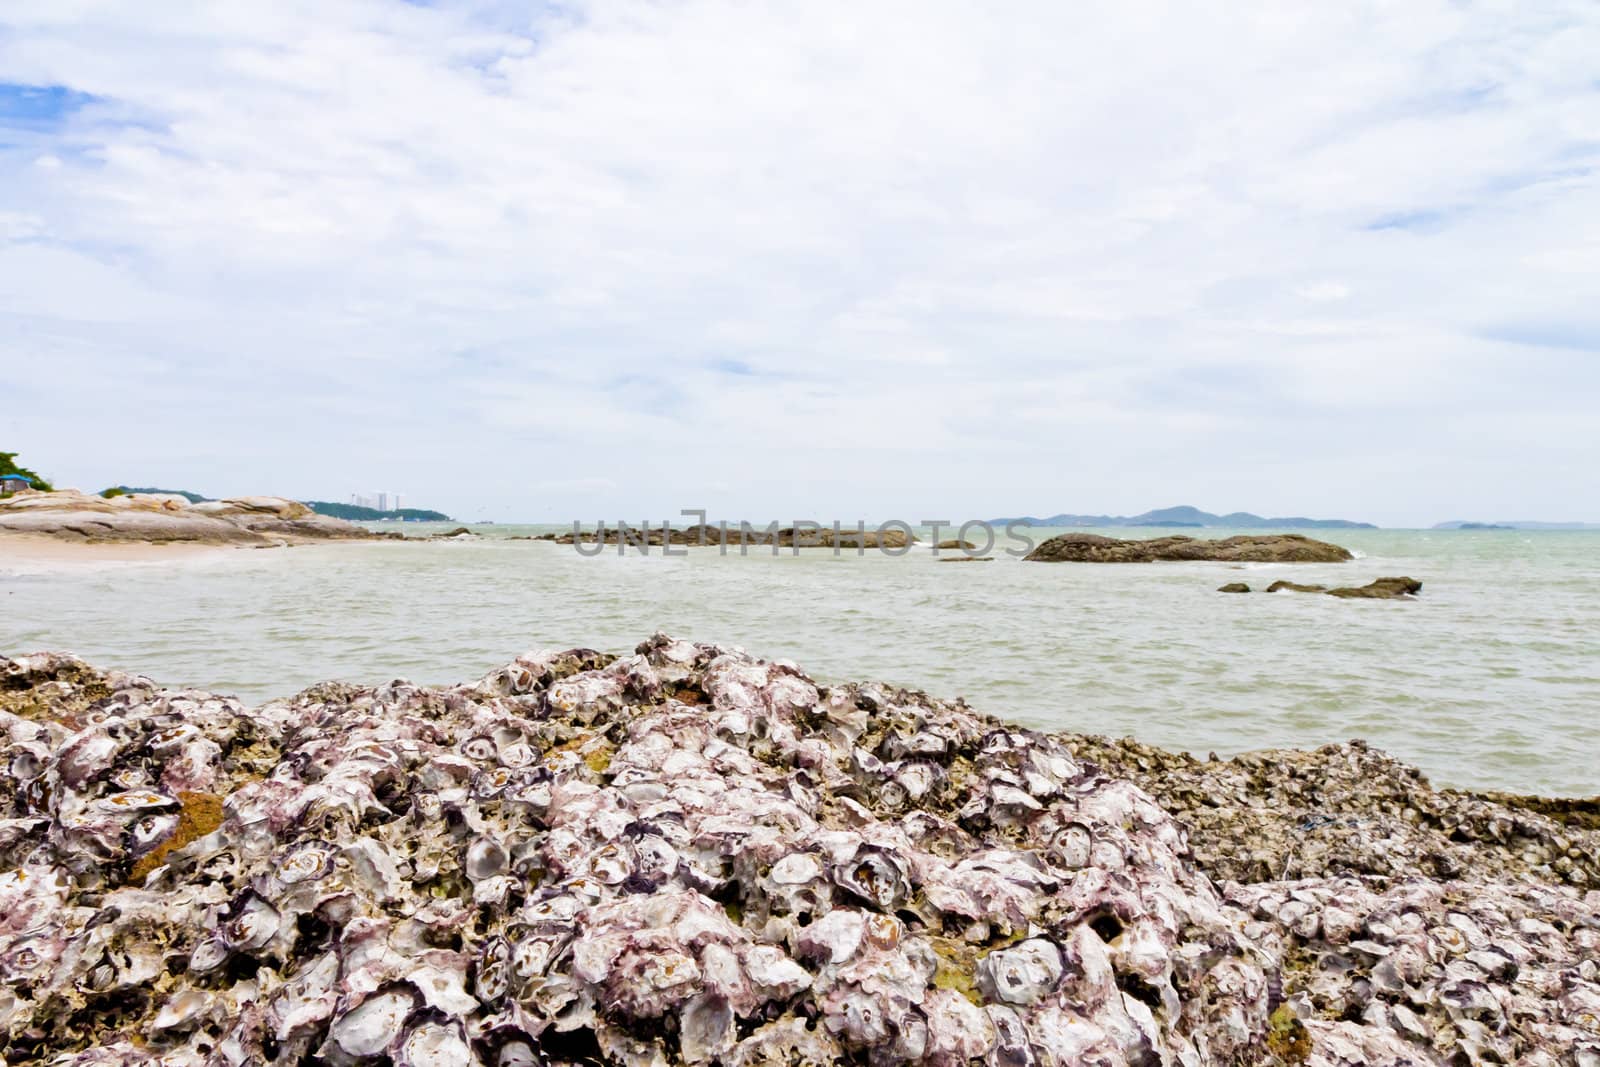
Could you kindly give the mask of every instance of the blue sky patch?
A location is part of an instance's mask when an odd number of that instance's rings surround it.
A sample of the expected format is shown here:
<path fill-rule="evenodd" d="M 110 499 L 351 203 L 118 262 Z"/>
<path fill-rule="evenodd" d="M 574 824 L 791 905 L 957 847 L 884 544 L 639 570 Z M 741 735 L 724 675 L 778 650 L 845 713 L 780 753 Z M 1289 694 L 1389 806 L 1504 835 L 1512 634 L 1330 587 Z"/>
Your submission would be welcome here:
<path fill-rule="evenodd" d="M 1400 230 L 1415 232 L 1434 232 L 1442 227 L 1448 216 L 1447 212 L 1440 210 L 1418 210 L 1392 213 L 1379 216 L 1366 224 L 1363 228 L 1369 231 Z"/>
<path fill-rule="evenodd" d="M 95 100 L 94 96 L 62 86 L 38 86 L 0 82 L 0 126 L 19 126 L 33 128 L 52 128 L 60 124 L 73 113 Z"/>
<path fill-rule="evenodd" d="M 1479 330 L 1479 336 L 1491 340 L 1534 347 L 1589 352 L 1600 351 L 1600 325 L 1571 322 L 1510 323 Z"/>

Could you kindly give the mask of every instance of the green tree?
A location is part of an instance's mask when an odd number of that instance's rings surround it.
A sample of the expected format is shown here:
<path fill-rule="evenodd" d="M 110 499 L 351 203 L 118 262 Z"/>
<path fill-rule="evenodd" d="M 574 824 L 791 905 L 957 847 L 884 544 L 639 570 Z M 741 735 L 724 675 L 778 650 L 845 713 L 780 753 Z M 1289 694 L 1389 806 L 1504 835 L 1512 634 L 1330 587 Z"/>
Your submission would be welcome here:
<path fill-rule="evenodd" d="M 11 474 L 20 475 L 31 479 L 34 489 L 47 492 L 54 491 L 54 487 L 46 480 L 33 471 L 15 464 L 15 459 L 18 453 L 0 452 L 0 475 Z"/>

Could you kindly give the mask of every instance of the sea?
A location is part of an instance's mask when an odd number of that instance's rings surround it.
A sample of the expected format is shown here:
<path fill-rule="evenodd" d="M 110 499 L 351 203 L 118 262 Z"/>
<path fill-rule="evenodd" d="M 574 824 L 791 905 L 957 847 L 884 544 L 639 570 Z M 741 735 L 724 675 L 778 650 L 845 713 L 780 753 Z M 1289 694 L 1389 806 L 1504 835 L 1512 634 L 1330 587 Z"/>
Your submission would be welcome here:
<path fill-rule="evenodd" d="M 991 562 L 949 563 L 924 544 L 901 556 L 856 551 L 692 548 L 584 555 L 572 546 L 516 539 L 557 527 L 483 525 L 474 539 L 336 544 L 94 561 L 9 561 L 0 541 L 0 654 L 69 649 L 96 664 L 259 702 L 323 681 L 451 683 L 474 679 L 530 649 L 587 647 L 625 654 L 656 630 L 795 662 L 821 683 L 875 679 L 967 701 L 976 709 L 1037 728 L 1120 736 L 1203 754 L 1320 745 L 1359 737 L 1421 768 L 1438 785 L 1570 796 L 1600 795 L 1600 531 L 1309 530 L 1359 557 L 1343 564 L 1043 564 L 1012 558 L 1002 537 Z M 1276 579 L 1349 586 L 1396 574 L 1422 580 L 1422 594 L 1413 601 L 1366 601 L 1260 590 Z M 1124 537 L 1245 532 L 1100 529 L 1092 532 Z M 450 527 L 407 523 L 403 532 L 417 539 Z M 1259 592 L 1219 594 L 1217 586 L 1240 580 Z M 1025 532 L 1036 542 L 1062 531 L 1034 528 Z"/>

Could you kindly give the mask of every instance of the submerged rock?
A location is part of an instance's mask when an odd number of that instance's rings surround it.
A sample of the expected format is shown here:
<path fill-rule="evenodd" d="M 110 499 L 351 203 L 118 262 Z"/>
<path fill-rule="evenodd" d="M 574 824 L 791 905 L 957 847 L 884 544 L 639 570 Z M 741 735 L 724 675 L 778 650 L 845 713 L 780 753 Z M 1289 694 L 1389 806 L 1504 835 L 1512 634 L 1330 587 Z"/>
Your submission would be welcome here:
<path fill-rule="evenodd" d="M 1121 540 L 1088 533 L 1068 533 L 1046 540 L 1026 556 L 1026 560 L 1048 562 L 1087 562 L 1110 563 L 1172 561 L 1285 562 L 1342 562 L 1354 558 L 1345 548 L 1297 534 L 1243 535 L 1217 540 L 1206 540 L 1177 535 L 1148 540 Z"/>
<path fill-rule="evenodd" d="M 1427 1062 L 1489 1054 L 1569 1064 L 1596 1044 L 1600 979 L 1590 961 L 1600 937 L 1600 900 L 1524 863 L 1518 885 L 1349 877 L 1231 884 L 1210 824 L 1174 819 L 1133 778 L 1164 787 L 1183 773 L 1235 804 L 1185 765 L 1132 774 L 1112 743 L 1041 735 L 976 714 L 964 705 L 874 683 L 821 688 L 791 664 L 657 635 L 622 659 L 583 649 L 527 655 L 475 683 L 451 687 L 323 685 L 258 708 L 45 654 L 0 661 L 0 727 L 6 746 L 0 845 L 0 1052 L 6 1064 L 355 1065 L 986 1063 L 998 1065 Z M 1530 841 L 1564 822 L 1530 810 L 1520 832 Z"/>
<path fill-rule="evenodd" d="M 1217 591 L 1225 593 L 1248 593 L 1252 591 L 1248 584 L 1240 582 L 1231 582 L 1219 587 Z"/>

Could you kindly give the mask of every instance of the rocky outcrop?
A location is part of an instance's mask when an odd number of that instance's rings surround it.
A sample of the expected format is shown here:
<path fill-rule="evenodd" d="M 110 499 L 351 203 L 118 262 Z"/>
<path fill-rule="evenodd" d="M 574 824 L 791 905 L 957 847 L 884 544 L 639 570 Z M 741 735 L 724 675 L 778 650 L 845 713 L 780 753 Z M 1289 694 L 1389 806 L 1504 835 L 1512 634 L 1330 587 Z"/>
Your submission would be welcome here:
<path fill-rule="evenodd" d="M 632 527 L 625 530 L 610 525 L 604 529 L 536 535 L 536 539 L 567 545 L 578 544 L 626 545 L 631 547 L 682 546 L 740 548 L 761 547 L 879 549 L 904 549 L 917 540 L 900 529 L 842 529 L 836 533 L 832 528 L 790 527 L 775 529 L 757 526 L 744 531 L 736 524 L 727 525 L 700 524 L 684 528 Z"/>
<path fill-rule="evenodd" d="M 0 661 L 0 802 L 0 1039 L 6 1064 L 272 1065 L 777 1064 L 1393 1064 L 1485 1061 L 1586 1065 L 1600 1052 L 1600 894 L 1583 892 L 1597 849 L 1580 813 L 1433 792 L 1417 773 L 1359 745 L 1209 762 L 1100 738 L 1051 737 L 1007 725 L 954 703 L 874 683 L 820 687 L 792 665 L 656 635 L 622 659 L 586 650 L 529 654 L 475 683 L 444 688 L 327 684 L 257 708 L 46 654 Z"/>
<path fill-rule="evenodd" d="M 1240 582 L 1234 582 L 1232 583 L 1227 583 L 1219 587 L 1217 591 L 1225 593 L 1248 593 L 1252 591 L 1248 584 Z"/>
<path fill-rule="evenodd" d="M 325 540 L 381 539 L 399 535 L 377 534 L 346 521 L 316 514 L 300 502 L 274 497 L 247 497 L 192 503 L 182 496 L 162 494 L 130 494 L 106 498 L 67 490 L 48 493 L 22 493 L 0 502 L 0 535 L 40 535 L 64 541 L 92 543 L 136 542 L 263 546 Z"/>
<path fill-rule="evenodd" d="M 1224 884 L 1227 899 L 1262 924 L 1261 945 L 1280 964 L 1279 983 L 1297 1019 L 1332 1020 L 1314 1028 L 1309 1062 L 1349 1064 L 1527 1063 L 1577 1065 L 1600 1061 L 1600 885 L 1600 799 L 1558 799 L 1436 789 L 1416 770 L 1360 742 L 1326 746 L 1313 752 L 1274 751 L 1203 760 L 1122 739 L 1075 737 L 1066 740 L 1074 756 L 1137 783 L 1185 827 L 1195 863 Z"/>
<path fill-rule="evenodd" d="M 1148 540 L 1123 540 L 1085 533 L 1068 533 L 1046 540 L 1024 558 L 1031 561 L 1116 563 L 1170 561 L 1282 562 L 1343 562 L 1353 558 L 1345 548 L 1296 534 L 1262 535 L 1242 535 L 1216 540 L 1206 540 L 1183 536 L 1172 536 Z"/>
<path fill-rule="evenodd" d="M 1273 593 L 1284 591 L 1307 593 L 1323 593 L 1327 591 L 1327 587 L 1319 584 L 1303 584 L 1285 580 L 1278 580 L 1273 582 L 1267 587 L 1266 592 Z"/>
<path fill-rule="evenodd" d="M 1349 875 L 1392 881 L 1410 878 L 1534 881 L 1581 890 L 1600 889 L 1600 799 L 1566 800 L 1435 789 L 1418 770 L 1358 740 L 1308 751 L 1261 751 L 1223 759 L 1203 759 L 1123 739 L 1077 736 L 1066 739 L 1072 754 L 1142 787 L 1185 826 L 1196 862 L 1216 879 L 1244 882 L 1305 879 Z"/>
<path fill-rule="evenodd" d="M 1328 595 L 1345 598 L 1399 599 L 1412 597 L 1421 591 L 1422 583 L 1409 577 L 1388 577 L 1376 579 L 1365 586 L 1357 587 L 1341 587 L 1328 590 Z"/>
<path fill-rule="evenodd" d="M 1422 582 L 1408 577 L 1386 577 L 1376 579 L 1364 586 L 1331 588 L 1318 584 L 1302 584 L 1284 580 L 1275 581 L 1266 588 L 1268 593 L 1283 591 L 1306 593 L 1322 593 L 1340 598 L 1405 599 L 1413 598 L 1422 589 Z"/>

